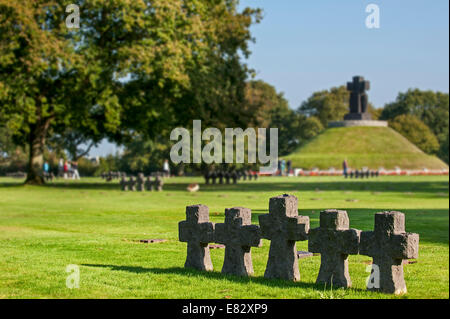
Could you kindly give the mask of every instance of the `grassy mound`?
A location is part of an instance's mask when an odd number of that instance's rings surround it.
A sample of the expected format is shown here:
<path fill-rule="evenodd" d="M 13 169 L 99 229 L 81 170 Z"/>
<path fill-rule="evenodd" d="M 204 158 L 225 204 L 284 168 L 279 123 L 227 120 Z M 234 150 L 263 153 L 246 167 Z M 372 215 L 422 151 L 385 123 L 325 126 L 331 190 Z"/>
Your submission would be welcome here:
<path fill-rule="evenodd" d="M 331 167 L 340 168 L 344 159 L 348 160 L 350 167 L 355 168 L 368 167 L 372 169 L 377 169 L 381 167 L 388 169 L 392 169 L 397 166 L 403 169 L 448 169 L 448 165 L 436 157 L 428 155 L 423 152 L 401 135 L 392 129 L 384 127 L 351 127 L 347 128 L 330 128 L 284 159 L 293 161 L 293 167 L 308 169 L 314 168 L 327 169 Z"/>

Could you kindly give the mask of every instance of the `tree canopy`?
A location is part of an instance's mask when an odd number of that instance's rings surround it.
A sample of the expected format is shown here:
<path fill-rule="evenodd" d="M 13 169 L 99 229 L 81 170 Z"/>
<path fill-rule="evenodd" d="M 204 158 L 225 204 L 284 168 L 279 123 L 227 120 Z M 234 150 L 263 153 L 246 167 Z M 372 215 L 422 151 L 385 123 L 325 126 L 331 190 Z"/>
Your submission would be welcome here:
<path fill-rule="evenodd" d="M 109 0 L 79 1 L 80 12 L 80 29 L 67 29 L 65 8 L 72 1 L 22 0 L 16 1 L 0 0 L 0 113 L 0 121 L 10 129 L 17 144 L 29 146 L 28 183 L 41 184 L 43 180 L 39 173 L 45 146 L 49 137 L 75 129 L 89 138 L 99 139 L 106 137 L 119 143 L 137 131 L 154 137 L 175 125 L 194 118 L 231 118 L 244 102 L 245 81 L 250 71 L 240 60 L 239 52 L 249 55 L 247 42 L 251 40 L 249 26 L 260 19 L 259 10 L 247 9 L 238 13 L 236 0 L 161 0 L 147 1 Z M 231 107 L 223 108 L 224 103 Z"/>

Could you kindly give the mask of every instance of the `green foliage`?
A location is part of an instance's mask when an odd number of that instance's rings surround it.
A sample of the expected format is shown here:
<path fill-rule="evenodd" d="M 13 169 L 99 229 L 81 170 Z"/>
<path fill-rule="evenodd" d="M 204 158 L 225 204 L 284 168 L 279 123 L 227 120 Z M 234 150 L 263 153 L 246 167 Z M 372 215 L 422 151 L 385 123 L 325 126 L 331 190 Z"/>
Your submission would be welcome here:
<path fill-rule="evenodd" d="M 436 137 L 433 133 L 428 126 L 415 116 L 407 114 L 408 115 L 399 115 L 389 122 L 389 126 L 401 134 L 427 154 L 436 154 L 439 149 L 439 143 Z"/>
<path fill-rule="evenodd" d="M 448 165 L 449 163 L 449 135 L 447 131 L 447 136 L 444 142 L 445 143 L 442 143 L 439 153 L 440 158 L 446 162 Z"/>
<path fill-rule="evenodd" d="M 309 117 L 313 116 L 319 119 L 323 126 L 323 127 L 327 127 L 329 122 L 334 121 L 341 121 L 348 112 L 349 114 L 349 105 L 350 93 L 344 85 L 339 87 L 334 87 L 329 90 L 325 90 L 313 93 L 314 94 L 301 104 L 297 111 L 299 113 Z M 376 118 L 378 117 L 378 112 L 370 102 L 367 110 Z"/>
<path fill-rule="evenodd" d="M 428 126 L 437 138 L 441 147 L 442 148 L 445 143 L 449 130 L 449 95 L 445 93 L 429 91 L 422 91 L 418 89 L 411 89 L 404 93 L 399 93 L 395 101 L 385 106 L 381 116 L 382 120 L 391 120 L 400 115 L 414 115 Z"/>
<path fill-rule="evenodd" d="M 97 141 L 104 136 L 121 143 L 133 131 L 141 131 L 152 137 L 173 125 L 197 117 L 210 119 L 228 117 L 241 107 L 238 101 L 243 101 L 245 79 L 249 71 L 240 61 L 239 51 L 249 55 L 247 42 L 251 40 L 249 28 L 252 23 L 259 21 L 259 10 L 246 9 L 238 14 L 236 1 L 222 0 L 211 1 L 199 0 L 112 1 L 106 0 L 80 1 L 81 29 L 68 29 L 65 25 L 65 6 L 72 2 L 68 0 L 48 1 L 18 1 L 0 0 L 0 101 L 2 105 L 0 121 L 8 124 L 18 144 L 28 144 L 31 152 L 28 177 L 30 183 L 42 183 L 38 170 L 42 163 L 42 155 L 49 136 L 56 133 L 65 133 L 68 128 L 79 131 Z M 208 113 L 207 106 L 214 100 L 224 102 L 212 104 L 213 110 Z"/>
<path fill-rule="evenodd" d="M 321 133 L 325 129 L 320 119 L 314 116 L 312 116 L 303 121 L 303 122 L 301 126 L 301 136 L 307 141 L 315 137 Z"/>

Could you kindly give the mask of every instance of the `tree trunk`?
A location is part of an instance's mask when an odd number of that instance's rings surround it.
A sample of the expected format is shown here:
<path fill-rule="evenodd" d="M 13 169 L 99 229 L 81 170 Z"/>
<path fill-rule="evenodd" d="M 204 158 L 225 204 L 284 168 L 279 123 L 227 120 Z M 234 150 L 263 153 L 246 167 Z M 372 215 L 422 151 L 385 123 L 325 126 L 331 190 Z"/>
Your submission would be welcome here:
<path fill-rule="evenodd" d="M 46 182 L 43 177 L 43 157 L 45 142 L 50 120 L 47 120 L 42 123 L 39 123 L 30 125 L 29 142 L 29 157 L 27 171 L 27 178 L 24 184 L 31 185 L 42 185 Z"/>

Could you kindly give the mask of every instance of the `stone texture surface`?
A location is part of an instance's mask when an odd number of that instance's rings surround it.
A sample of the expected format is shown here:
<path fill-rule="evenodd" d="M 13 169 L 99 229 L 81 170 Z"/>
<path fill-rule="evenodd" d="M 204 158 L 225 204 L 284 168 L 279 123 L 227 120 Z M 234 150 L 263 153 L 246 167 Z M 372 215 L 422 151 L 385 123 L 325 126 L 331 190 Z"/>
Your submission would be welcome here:
<path fill-rule="evenodd" d="M 125 177 L 122 177 L 120 181 L 120 187 L 122 191 L 127 191 L 128 189 L 128 182 L 127 182 Z"/>
<path fill-rule="evenodd" d="M 251 247 L 260 247 L 262 244 L 260 227 L 256 225 L 251 225 L 251 210 L 246 208 L 239 207 L 237 208 L 226 209 L 225 214 L 225 223 L 215 224 L 215 242 L 226 245 L 224 264 L 223 263 L 222 273 L 240 276 L 250 276 L 254 274 L 251 255 Z"/>
<path fill-rule="evenodd" d="M 348 254 L 358 254 L 358 249 L 361 230 L 349 229 L 349 219 L 346 211 L 332 210 L 327 210 L 320 213 L 320 227 L 310 230 L 309 235 L 308 250 L 313 253 L 321 253 L 321 264 L 318 276 L 316 282 L 339 288 L 350 288 L 352 284 L 348 269 Z"/>
<path fill-rule="evenodd" d="M 370 90 L 370 81 L 365 81 L 363 77 L 359 76 L 354 76 L 352 82 L 347 83 L 347 90 L 350 91 L 350 113 L 344 116 L 344 120 L 371 120 L 371 115 L 368 111 L 368 96 L 366 92 L 368 90 Z"/>
<path fill-rule="evenodd" d="M 128 190 L 132 191 L 136 191 L 136 181 L 134 177 L 132 175 L 129 179 L 128 184 Z"/>
<path fill-rule="evenodd" d="M 136 186 L 137 191 L 141 192 L 144 191 L 145 191 L 145 178 L 144 174 L 140 173 L 139 173 L 137 177 Z"/>
<path fill-rule="evenodd" d="M 298 259 L 296 245 L 296 241 L 302 241 L 307 240 L 309 229 L 309 217 L 305 216 L 298 216 L 298 200 L 295 196 L 285 195 L 271 198 L 269 204 L 269 214 L 258 216 L 263 238 L 271 240 L 268 262 L 264 276 L 267 278 L 275 278 L 296 281 L 300 281 L 300 273 L 298 267 Z"/>
<path fill-rule="evenodd" d="M 182 242 L 187 242 L 187 256 L 185 264 L 185 268 L 191 268 L 203 271 L 212 271 L 213 267 L 210 256 L 210 252 L 208 244 L 214 242 L 214 234 L 215 224 L 209 221 L 209 207 L 202 205 L 196 205 L 186 207 L 186 220 L 179 223 L 179 240 Z"/>
<path fill-rule="evenodd" d="M 383 212 L 375 214 L 375 228 L 373 232 L 369 231 L 365 231 L 361 233 L 359 253 L 368 256 L 373 257 L 373 264 L 378 266 L 379 270 L 379 286 L 368 288 L 369 290 L 380 291 L 385 293 L 398 294 L 402 294 L 407 292 L 403 271 L 403 260 L 408 259 L 414 259 L 418 258 L 419 244 L 419 234 L 405 232 L 405 215 L 400 212 Z"/>
<path fill-rule="evenodd" d="M 339 121 L 329 122 L 328 126 L 331 128 L 338 127 L 387 127 L 389 126 L 387 121 L 367 120 L 348 120 L 344 121 Z"/>
<path fill-rule="evenodd" d="M 145 189 L 148 191 L 153 191 L 154 187 L 154 185 L 153 181 L 152 181 L 150 176 L 149 175 L 146 179 L 145 184 Z"/>

